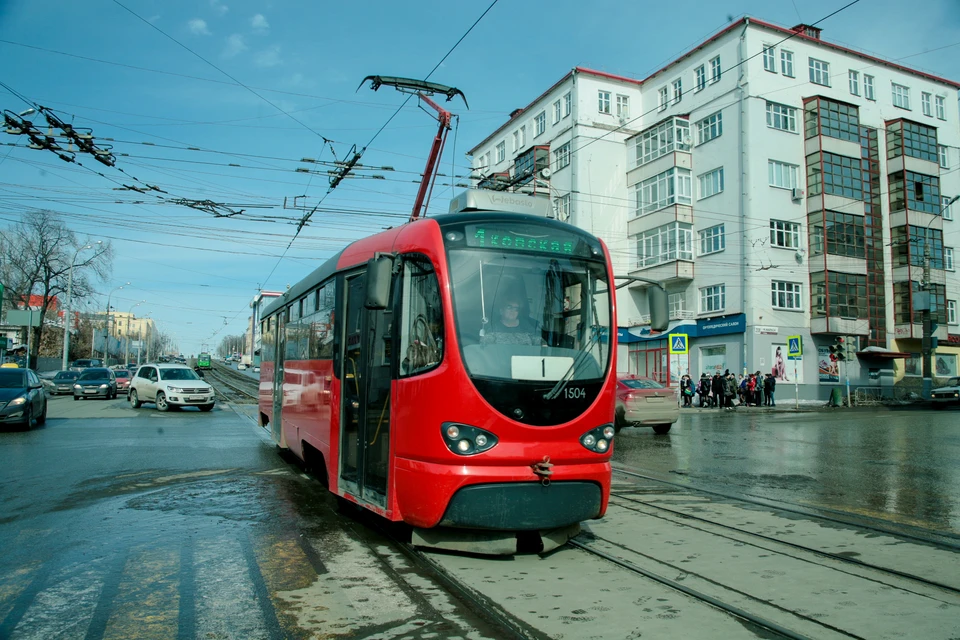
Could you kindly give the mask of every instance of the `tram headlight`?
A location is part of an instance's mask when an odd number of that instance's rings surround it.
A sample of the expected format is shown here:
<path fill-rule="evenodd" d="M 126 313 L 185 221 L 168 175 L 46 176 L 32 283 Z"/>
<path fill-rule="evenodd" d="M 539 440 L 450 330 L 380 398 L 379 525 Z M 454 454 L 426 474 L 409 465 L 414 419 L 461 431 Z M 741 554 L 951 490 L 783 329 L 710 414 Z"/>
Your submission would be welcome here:
<path fill-rule="evenodd" d="M 458 423 L 444 423 L 441 428 L 441 433 L 444 441 L 449 450 L 455 454 L 467 456 L 478 454 L 489 450 L 498 444 L 498 438 L 491 432 L 475 427 Z"/>
<path fill-rule="evenodd" d="M 596 427 L 585 433 L 580 438 L 580 443 L 586 448 L 591 451 L 602 454 L 608 452 L 612 446 L 615 430 L 612 424 L 607 424 Z"/>

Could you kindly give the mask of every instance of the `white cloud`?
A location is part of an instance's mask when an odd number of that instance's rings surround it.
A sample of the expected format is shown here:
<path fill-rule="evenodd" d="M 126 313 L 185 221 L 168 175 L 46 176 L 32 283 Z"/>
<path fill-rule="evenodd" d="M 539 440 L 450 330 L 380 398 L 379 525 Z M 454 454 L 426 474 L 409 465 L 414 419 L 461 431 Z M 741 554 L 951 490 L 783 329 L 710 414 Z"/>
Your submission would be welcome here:
<path fill-rule="evenodd" d="M 225 15 L 229 11 L 229 7 L 218 0 L 209 0 L 210 7 L 221 16 Z"/>
<path fill-rule="evenodd" d="M 264 68 L 274 67 L 282 64 L 282 60 L 280 57 L 280 45 L 276 45 L 260 52 L 255 57 L 254 62 L 257 67 Z"/>
<path fill-rule="evenodd" d="M 266 18 L 261 14 L 257 14 L 252 17 L 251 21 L 251 25 L 256 32 L 264 32 L 268 30 L 270 26 Z"/>
<path fill-rule="evenodd" d="M 237 56 L 248 48 L 242 35 L 238 34 L 231 34 L 226 40 L 226 45 L 222 53 L 222 57 L 227 58 L 231 58 Z"/>
<path fill-rule="evenodd" d="M 195 35 L 209 35 L 212 33 L 208 30 L 207 23 L 202 19 L 197 18 L 187 21 L 187 27 L 190 32 Z"/>

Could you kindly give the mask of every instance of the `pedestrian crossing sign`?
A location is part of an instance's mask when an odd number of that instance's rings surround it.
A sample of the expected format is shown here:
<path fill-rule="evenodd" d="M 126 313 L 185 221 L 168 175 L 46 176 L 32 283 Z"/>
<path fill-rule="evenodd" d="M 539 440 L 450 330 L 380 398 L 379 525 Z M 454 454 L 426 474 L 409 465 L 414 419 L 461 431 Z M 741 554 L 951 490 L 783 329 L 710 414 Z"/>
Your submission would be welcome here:
<path fill-rule="evenodd" d="M 801 336 L 788 336 L 788 347 L 787 351 L 788 359 L 800 359 L 802 356 L 802 340 Z"/>
<path fill-rule="evenodd" d="M 687 354 L 689 349 L 689 343 L 688 334 L 678 333 L 674 334 L 669 334 L 670 348 L 669 353 L 672 355 L 683 354 Z"/>

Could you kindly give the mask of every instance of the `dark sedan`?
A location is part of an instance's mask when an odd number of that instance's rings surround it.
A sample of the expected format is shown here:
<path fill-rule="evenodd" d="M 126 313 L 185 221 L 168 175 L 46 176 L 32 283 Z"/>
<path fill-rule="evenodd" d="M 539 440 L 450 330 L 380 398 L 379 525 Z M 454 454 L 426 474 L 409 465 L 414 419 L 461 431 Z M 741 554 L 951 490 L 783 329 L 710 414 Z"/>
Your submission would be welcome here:
<path fill-rule="evenodd" d="M 79 372 L 69 370 L 57 372 L 53 379 L 54 387 L 52 393 L 56 395 L 65 394 L 72 394 L 75 381 L 80 374 Z"/>
<path fill-rule="evenodd" d="M 105 368 L 86 368 L 79 376 L 73 385 L 73 396 L 75 401 L 84 398 L 93 398 L 102 397 L 107 399 L 116 398 L 118 393 L 116 377 L 112 370 Z"/>
<path fill-rule="evenodd" d="M 35 423 L 40 426 L 45 423 L 47 411 L 47 399 L 40 379 L 33 370 L 23 369 L 0 369 L 0 424 L 14 424 L 21 425 L 28 429 Z"/>

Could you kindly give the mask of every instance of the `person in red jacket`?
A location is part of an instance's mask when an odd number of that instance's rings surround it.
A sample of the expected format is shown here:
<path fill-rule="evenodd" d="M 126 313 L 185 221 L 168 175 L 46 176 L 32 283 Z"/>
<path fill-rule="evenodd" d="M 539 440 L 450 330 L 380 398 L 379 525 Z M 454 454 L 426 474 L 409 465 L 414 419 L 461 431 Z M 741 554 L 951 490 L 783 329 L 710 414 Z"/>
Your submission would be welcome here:
<path fill-rule="evenodd" d="M 751 373 L 749 376 L 747 383 L 747 405 L 756 404 L 756 385 L 757 383 L 755 375 Z"/>

